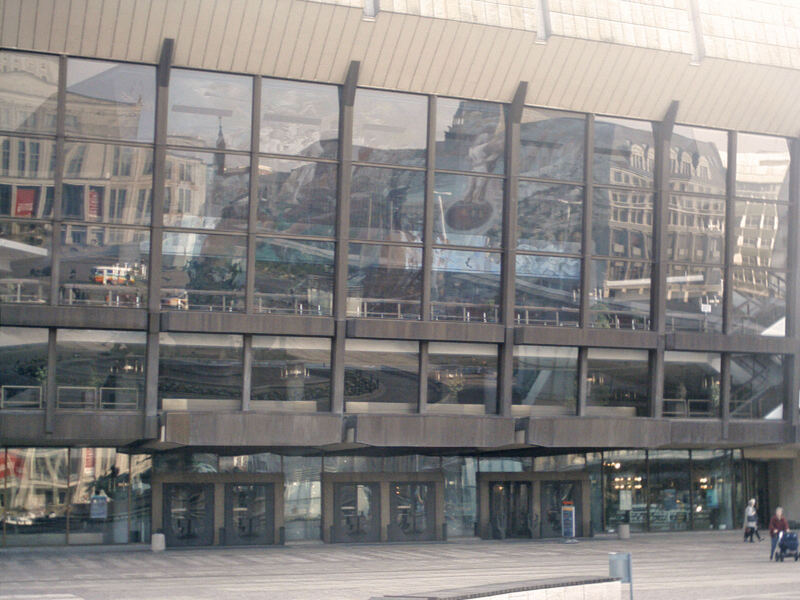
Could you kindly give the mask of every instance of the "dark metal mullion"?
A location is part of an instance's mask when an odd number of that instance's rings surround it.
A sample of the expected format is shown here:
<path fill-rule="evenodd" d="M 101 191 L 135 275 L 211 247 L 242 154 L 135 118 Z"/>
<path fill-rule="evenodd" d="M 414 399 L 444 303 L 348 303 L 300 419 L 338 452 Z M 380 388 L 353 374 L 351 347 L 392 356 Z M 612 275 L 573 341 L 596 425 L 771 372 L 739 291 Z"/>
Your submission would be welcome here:
<path fill-rule="evenodd" d="M 241 410 L 246 411 L 250 410 L 251 393 L 252 385 L 252 342 L 253 336 L 250 334 L 244 334 L 243 339 L 242 358 L 243 370 L 241 404 Z"/>
<path fill-rule="evenodd" d="M 427 341 L 419 341 L 419 380 L 418 403 L 418 412 L 422 414 L 427 413 L 427 395 L 428 385 L 427 387 L 429 360 L 428 343 Z"/>
<path fill-rule="evenodd" d="M 427 167 L 425 183 L 425 189 L 423 247 L 422 291 L 421 306 L 421 320 L 426 321 L 432 320 L 431 305 L 432 270 L 433 248 L 433 234 L 435 179 L 435 154 L 436 138 L 435 134 L 437 98 L 429 95 L 428 104 L 427 159 Z M 424 375 L 421 370 L 420 375 Z"/>
<path fill-rule="evenodd" d="M 800 424 L 800 412 L 798 411 L 797 400 L 800 395 L 800 355 L 798 355 L 798 337 L 800 333 L 800 260 L 790 260 L 790 269 L 787 274 L 785 334 L 787 338 L 792 338 L 795 352 L 784 358 L 784 376 L 787 382 L 784 389 L 783 409 L 784 419 L 793 426 Z M 800 257 L 800 139 L 793 138 L 789 140 L 790 154 L 789 191 L 789 222 L 788 257 Z"/>
<path fill-rule="evenodd" d="M 52 212 L 53 223 L 51 234 L 51 258 L 50 291 L 50 305 L 58 305 L 60 288 L 60 266 L 59 261 L 61 241 L 61 232 L 62 214 L 61 207 L 63 196 L 63 174 L 65 162 L 65 138 L 67 57 L 62 55 L 59 59 L 59 72 L 57 98 L 56 129 L 56 141 L 55 146 L 56 158 L 54 178 L 54 190 Z"/>
<path fill-rule="evenodd" d="M 48 346 L 45 406 L 45 434 L 51 434 L 54 430 L 55 413 L 57 396 L 56 391 L 57 382 L 56 378 L 57 356 L 57 329 L 52 327 L 48 329 Z"/>
<path fill-rule="evenodd" d="M 145 416 L 143 437 L 149 438 L 157 437 L 158 390 L 159 364 L 159 340 L 160 330 L 163 222 L 165 187 L 166 175 L 165 171 L 170 71 L 173 57 L 174 41 L 170 38 L 165 38 L 162 45 L 160 60 L 157 69 L 157 90 L 155 120 L 155 145 L 153 155 L 153 188 L 151 196 L 151 221 L 148 302 L 148 321 L 145 382 Z"/>
<path fill-rule="evenodd" d="M 587 114 L 585 124 L 584 147 L 584 190 L 581 241 L 581 251 L 582 255 L 581 264 L 579 318 L 579 324 L 582 329 L 590 329 L 590 299 L 592 264 L 592 216 L 593 194 L 593 171 L 594 115 Z M 576 413 L 579 417 L 585 415 L 588 403 L 588 347 L 578 347 L 578 355 L 577 374 L 578 375 Z"/>
<path fill-rule="evenodd" d="M 254 76 L 253 81 L 251 131 L 251 143 L 249 193 L 248 232 L 246 266 L 245 309 L 247 314 L 253 314 L 255 307 L 254 297 L 255 287 L 255 263 L 257 238 L 256 238 L 259 197 L 258 192 L 259 161 L 258 152 L 260 145 L 260 120 L 262 83 L 260 76 Z"/>
<path fill-rule="evenodd" d="M 513 362 L 514 338 L 514 317 L 516 282 L 516 259 L 518 188 L 521 120 L 527 88 L 527 82 L 519 82 L 512 104 L 505 107 L 505 155 L 506 175 L 503 193 L 503 245 L 504 249 L 501 266 L 501 318 L 504 325 L 504 337 L 499 354 L 498 405 L 495 412 L 509 418 L 512 414 Z"/>
<path fill-rule="evenodd" d="M 339 166 L 337 186 L 336 229 L 335 273 L 333 307 L 334 325 L 334 335 L 331 351 L 331 375 L 332 379 L 330 408 L 333 413 L 340 414 L 344 413 L 344 375 L 347 305 L 347 284 L 350 225 L 350 195 L 352 179 L 352 138 L 354 105 L 360 62 L 351 60 L 345 81 L 340 89 L 339 144 Z"/>
<path fill-rule="evenodd" d="M 735 240 L 735 205 L 736 159 L 737 133 L 732 131 L 728 133 L 727 158 L 725 213 L 725 224 L 723 278 L 724 285 L 723 294 L 723 334 L 730 335 L 733 331 L 733 286 L 732 281 L 733 259 Z"/>
<path fill-rule="evenodd" d="M 730 418 L 730 397 L 731 385 L 730 362 L 730 353 L 721 353 L 720 381 L 720 414 L 718 415 L 722 422 L 722 439 L 727 439 L 728 437 Z"/>

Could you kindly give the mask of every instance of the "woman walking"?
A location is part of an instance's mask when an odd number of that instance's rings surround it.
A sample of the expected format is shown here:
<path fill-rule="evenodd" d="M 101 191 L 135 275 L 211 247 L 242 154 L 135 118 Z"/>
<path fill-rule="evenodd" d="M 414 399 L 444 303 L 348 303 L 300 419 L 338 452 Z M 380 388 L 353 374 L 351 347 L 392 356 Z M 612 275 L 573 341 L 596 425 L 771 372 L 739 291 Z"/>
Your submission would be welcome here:
<path fill-rule="evenodd" d="M 755 499 L 750 499 L 744 513 L 744 541 L 747 542 L 748 540 L 753 544 L 753 535 L 757 536 L 760 542 L 762 540 L 758 530 L 757 513 L 755 505 L 756 503 Z"/>

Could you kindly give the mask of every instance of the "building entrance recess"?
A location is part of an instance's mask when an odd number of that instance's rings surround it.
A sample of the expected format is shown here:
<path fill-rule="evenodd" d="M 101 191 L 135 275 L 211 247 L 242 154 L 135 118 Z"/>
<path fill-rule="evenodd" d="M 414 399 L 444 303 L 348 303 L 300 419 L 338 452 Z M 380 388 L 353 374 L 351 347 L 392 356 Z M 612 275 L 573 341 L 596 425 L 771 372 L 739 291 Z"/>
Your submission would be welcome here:
<path fill-rule="evenodd" d="M 284 539 L 283 516 L 284 475 L 280 473 L 177 473 L 156 475 L 153 480 L 152 531 L 163 530 L 167 547 L 226 545 L 257 545 L 282 544 Z"/>
<path fill-rule="evenodd" d="M 265 545 L 274 543 L 274 500 L 273 484 L 252 484 L 230 483 L 225 485 L 225 545 Z"/>
<path fill-rule="evenodd" d="M 589 481 L 587 472 L 484 472 L 477 475 L 478 495 L 478 531 L 481 538 L 488 539 L 561 537 L 561 507 L 566 502 L 572 502 L 575 507 L 576 535 L 580 537 L 591 531 L 588 512 L 583 509 L 589 505 Z"/>
<path fill-rule="evenodd" d="M 213 512 L 214 502 L 213 485 L 209 484 L 187 483 L 171 483 L 164 485 L 164 532 L 167 546 L 172 547 L 203 546 L 212 544 L 214 539 L 213 522 Z"/>
<path fill-rule="evenodd" d="M 384 473 L 368 472 L 322 473 L 322 531 L 323 541 L 337 543 L 346 542 L 427 541 L 446 539 L 444 523 L 444 478 L 441 471 Z"/>

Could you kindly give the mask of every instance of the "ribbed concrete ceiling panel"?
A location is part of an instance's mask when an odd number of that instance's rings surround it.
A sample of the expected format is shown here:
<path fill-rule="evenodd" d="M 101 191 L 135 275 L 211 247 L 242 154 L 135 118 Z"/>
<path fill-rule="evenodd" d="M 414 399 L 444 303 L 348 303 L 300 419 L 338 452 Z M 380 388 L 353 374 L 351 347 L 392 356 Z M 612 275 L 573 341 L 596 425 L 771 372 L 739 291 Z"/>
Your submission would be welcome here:
<path fill-rule="evenodd" d="M 175 65 L 341 83 L 351 60 L 361 61 L 360 85 L 508 102 L 521 79 L 529 82 L 527 103 L 576 110 L 659 120 L 672 100 L 680 100 L 679 122 L 788 135 L 800 134 L 800 69 L 741 62 L 709 56 L 692 66 L 689 54 L 574 37 L 553 36 L 538 44 L 535 32 L 524 28 L 502 28 L 478 22 L 454 21 L 398 12 L 380 12 L 374 20 L 364 19 L 361 8 L 294 0 L 0 0 L 0 46 L 130 61 L 157 62 L 163 37 L 176 39 Z"/>

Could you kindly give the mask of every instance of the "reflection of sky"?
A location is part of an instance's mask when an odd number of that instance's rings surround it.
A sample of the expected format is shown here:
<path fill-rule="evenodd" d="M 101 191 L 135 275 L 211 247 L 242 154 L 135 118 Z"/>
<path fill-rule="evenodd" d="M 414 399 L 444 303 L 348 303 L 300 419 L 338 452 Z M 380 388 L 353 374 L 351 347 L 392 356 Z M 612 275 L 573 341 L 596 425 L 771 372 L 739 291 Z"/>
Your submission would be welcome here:
<path fill-rule="evenodd" d="M 131 104 L 142 103 L 137 140 L 152 141 L 154 136 L 155 100 L 155 68 L 150 66 L 75 59 L 69 59 L 67 71 L 67 91 L 88 97 Z"/>
<path fill-rule="evenodd" d="M 170 85 L 170 108 L 168 116 L 168 132 L 170 136 L 181 136 L 202 140 L 206 146 L 215 146 L 220 122 L 216 114 L 198 114 L 174 110 L 176 105 L 220 112 L 226 116 L 222 116 L 222 125 L 227 148 L 249 149 L 250 145 L 252 86 L 250 78 L 244 76 L 228 75 L 174 69 L 171 74 Z"/>

